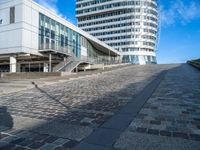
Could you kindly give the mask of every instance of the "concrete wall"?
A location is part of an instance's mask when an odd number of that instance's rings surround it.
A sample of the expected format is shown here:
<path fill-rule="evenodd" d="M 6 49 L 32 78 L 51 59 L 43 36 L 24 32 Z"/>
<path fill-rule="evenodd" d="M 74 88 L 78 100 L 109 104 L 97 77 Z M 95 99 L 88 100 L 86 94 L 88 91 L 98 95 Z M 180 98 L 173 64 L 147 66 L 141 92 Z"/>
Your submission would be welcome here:
<path fill-rule="evenodd" d="M 16 52 L 20 52 L 23 50 L 21 49 L 22 43 L 22 29 L 21 31 L 22 25 L 22 5 L 20 2 L 20 0 L 16 0 L 16 1 L 13 2 L 13 1 L 5 3 L 1 3 L 0 6 L 0 20 L 2 20 L 2 24 L 0 24 L 0 54 L 11 53 Z M 15 22 L 14 24 L 10 24 L 10 7 L 12 7 L 15 6 L 15 13 L 16 11 L 15 18 Z"/>
<path fill-rule="evenodd" d="M 41 72 L 22 72 L 18 73 L 0 73 L 0 77 L 3 78 L 21 79 L 25 79 L 40 78 L 53 77 L 57 76 L 61 76 L 61 72 L 47 72 L 49 73 L 45 72 L 47 73 Z"/>

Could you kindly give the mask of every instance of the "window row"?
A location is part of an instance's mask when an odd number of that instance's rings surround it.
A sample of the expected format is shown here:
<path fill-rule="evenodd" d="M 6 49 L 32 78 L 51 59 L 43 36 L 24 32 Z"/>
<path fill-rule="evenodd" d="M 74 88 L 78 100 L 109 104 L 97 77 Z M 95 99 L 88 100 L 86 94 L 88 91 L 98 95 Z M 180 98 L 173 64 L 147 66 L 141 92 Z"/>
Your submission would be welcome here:
<path fill-rule="evenodd" d="M 139 10 L 137 9 L 138 10 L 132 9 L 123 9 L 121 10 L 115 11 L 103 13 L 90 16 L 79 17 L 78 20 L 78 22 L 89 20 L 102 19 L 115 16 L 126 15 L 127 13 L 127 16 L 131 16 L 133 13 L 134 15 L 137 16 L 136 18 L 143 15 L 141 15 L 134 14 L 134 13 L 138 12 L 139 11 L 140 13 L 140 8 Z M 144 15 L 144 19 L 146 19 L 154 21 L 156 20 L 157 22 L 157 15 L 153 17 L 151 16 L 147 16 L 151 14 L 147 11 L 149 10 L 145 10 L 143 11 L 147 12 L 145 16 Z"/>
<path fill-rule="evenodd" d="M 97 19 L 97 21 L 82 23 L 82 21 L 80 21 L 78 26 L 81 27 L 90 26 L 94 25 L 105 24 L 114 22 L 116 22 L 114 23 L 123 21 L 128 20 L 132 20 L 132 21 L 136 19 L 141 19 L 142 16 L 145 21 L 147 21 L 145 20 L 150 21 L 148 20 L 153 21 L 157 23 L 158 20 L 154 17 L 147 16 L 133 15 L 128 15 L 130 16 L 120 17 L 116 18 L 106 19 L 99 21 Z"/>
<path fill-rule="evenodd" d="M 106 1 L 104 0 L 103 2 L 101 1 L 102 2 L 98 1 L 99 2 L 95 1 L 91 1 L 83 3 L 78 4 L 77 3 L 76 8 L 83 8 L 91 6 L 95 6 L 97 9 L 102 10 L 100 9 L 110 8 L 122 6 L 144 6 L 151 7 L 156 9 L 157 7 L 158 6 L 154 3 L 146 1 L 137 1 L 133 0 L 135 1 L 131 0 L 122 2 L 115 2 L 114 4 L 114 2 L 111 4 L 107 4 L 97 7 L 96 6 L 97 4 L 101 4 L 105 2 L 110 2 L 110 0 L 106 0 Z"/>
<path fill-rule="evenodd" d="M 122 52 L 126 52 L 139 51 L 153 52 L 155 51 L 153 49 L 145 48 L 131 47 L 127 48 L 122 48 Z"/>
<path fill-rule="evenodd" d="M 90 33 L 94 36 L 97 36 L 110 35 L 124 33 L 136 32 L 140 32 L 140 28 L 132 28 L 128 29 L 116 30 L 110 31 L 102 32 Z M 152 29 L 143 29 L 144 32 L 149 33 L 156 35 L 157 33 L 158 32 Z"/>
<path fill-rule="evenodd" d="M 86 31 L 93 31 L 100 30 L 111 29 L 123 27 L 129 27 L 136 26 L 140 26 L 140 22 L 131 22 L 127 23 L 121 23 L 112 25 L 104 26 L 89 28 L 83 29 Z M 147 26 L 157 29 L 157 25 L 153 24 L 150 24 L 145 22 L 145 24 L 144 22 L 145 26 Z"/>
<path fill-rule="evenodd" d="M 90 8 L 86 9 L 78 10 L 77 9 L 76 14 L 83 14 L 93 12 L 101 11 L 103 10 L 115 8 L 116 9 L 118 7 L 132 6 L 133 5 L 126 2 L 120 2 L 118 3 L 114 3 L 106 5 L 95 7 Z M 151 6 L 149 7 L 144 9 L 142 8 L 130 8 L 135 10 L 134 11 L 134 12 L 138 12 L 138 13 L 142 12 L 147 13 L 147 12 L 149 13 L 157 16 L 157 11 L 150 9 L 151 8 L 155 8 Z"/>
<path fill-rule="evenodd" d="M 110 41 L 115 40 L 130 39 L 138 39 L 141 37 L 138 35 L 126 35 L 122 36 L 108 37 L 100 38 L 101 41 Z M 144 39 L 152 40 L 156 41 L 156 37 L 148 35 L 142 35 L 141 38 Z"/>

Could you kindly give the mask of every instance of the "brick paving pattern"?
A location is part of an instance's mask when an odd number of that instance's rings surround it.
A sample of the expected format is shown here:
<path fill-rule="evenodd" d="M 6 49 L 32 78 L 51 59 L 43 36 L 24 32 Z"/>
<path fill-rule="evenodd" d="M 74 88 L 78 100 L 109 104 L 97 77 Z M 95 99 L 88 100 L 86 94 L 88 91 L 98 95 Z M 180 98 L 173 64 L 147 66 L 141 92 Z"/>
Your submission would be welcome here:
<path fill-rule="evenodd" d="M 182 150 L 199 150 L 200 140 L 200 76 L 198 71 L 187 65 L 149 65 L 145 66 L 130 66 L 100 74 L 100 73 L 71 81 L 40 87 L 0 96 L 0 150 L 31 150 L 35 149 L 42 150 L 70 150 L 77 146 L 82 141 L 112 117 L 123 107 L 130 101 L 163 70 L 168 70 L 168 72 L 157 89 L 143 107 L 139 113 L 134 119 L 126 130 L 117 141 L 114 145 L 116 149 L 132 150 L 133 148 L 139 150 L 145 149 L 154 150 L 162 149 L 171 150 L 181 149 Z"/>
<path fill-rule="evenodd" d="M 159 149 L 183 149 L 200 150 L 200 90 L 200 72 L 192 67 L 188 65 L 180 65 L 179 67 L 169 70 L 164 79 L 156 90 L 150 98 L 143 107 L 139 113 L 132 122 L 129 127 L 122 135 L 120 139 L 116 144 L 116 148 L 130 150 L 127 146 L 128 145 L 132 146 L 133 150 L 135 148 L 139 150 L 146 149 L 150 149 L 154 150 Z M 124 144 L 123 139 L 129 137 L 132 141 L 133 145 L 129 143 Z M 140 140 L 143 141 L 143 147 L 140 141 L 136 141 L 143 136 L 144 138 Z M 157 141 L 157 143 L 153 142 Z"/>
<path fill-rule="evenodd" d="M 10 94 L 0 97 L 0 116 L 8 115 L 3 119 L 5 124 L 10 115 L 11 124 L 7 123 L 6 126 L 0 124 L 0 131 L 2 131 L 0 137 L 0 149 L 6 150 L 7 149 L 33 149 L 50 150 L 70 149 L 77 145 L 81 140 L 89 135 L 93 130 L 101 125 L 112 116 L 121 108 L 137 93 L 146 86 L 149 82 L 155 78 L 156 74 L 167 68 L 172 67 L 163 65 L 157 66 L 150 65 L 148 66 L 131 66 L 101 74 L 93 75 L 89 77 L 52 85 L 48 86 L 40 87 L 33 89 Z M 26 123 L 30 120 L 32 126 L 31 129 L 27 128 Z M 44 121 L 45 122 L 38 126 L 38 120 Z M 55 127 L 55 131 L 49 131 L 51 127 Z M 31 121 L 36 120 L 36 123 Z"/>

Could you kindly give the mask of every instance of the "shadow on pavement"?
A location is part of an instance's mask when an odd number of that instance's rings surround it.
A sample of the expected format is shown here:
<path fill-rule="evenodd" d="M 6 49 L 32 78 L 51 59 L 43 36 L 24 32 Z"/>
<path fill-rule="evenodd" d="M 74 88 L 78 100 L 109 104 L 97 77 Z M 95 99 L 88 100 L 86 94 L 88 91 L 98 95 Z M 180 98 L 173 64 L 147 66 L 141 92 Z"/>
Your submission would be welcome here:
<path fill-rule="evenodd" d="M 9 112 L 7 111 L 7 107 L 5 106 L 0 106 L 0 130 L 1 132 L 12 128 L 13 126 L 13 119 Z"/>
<path fill-rule="evenodd" d="M 46 88 L 40 88 L 34 83 L 36 89 L 40 92 L 44 94 L 44 97 L 47 97 L 51 104 L 48 103 L 49 107 L 47 111 L 39 115 L 46 115 L 45 113 L 49 113 L 47 116 L 52 114 L 51 119 L 47 120 L 47 122 L 40 124 L 35 126 L 33 130 L 34 132 L 38 132 L 40 134 L 46 134 L 59 137 L 64 138 L 71 140 L 81 141 L 92 133 L 93 131 L 104 123 L 118 111 L 124 107 L 129 102 L 146 86 L 144 83 L 149 83 L 156 78 L 155 74 L 151 75 L 147 78 L 142 79 L 138 82 L 128 84 L 119 90 L 112 92 L 107 92 L 103 95 L 95 96 L 88 95 L 89 101 L 84 101 L 84 103 L 78 103 L 72 106 L 68 105 L 68 102 L 62 99 L 65 96 L 67 96 L 67 91 L 62 91 L 60 96 L 55 96 Z M 4 109 L 0 107 L 0 118 L 4 118 L 0 120 L 0 126 L 3 124 L 11 128 L 12 128 L 13 124 L 13 119 L 7 111 L 6 106 Z M 168 70 L 175 69 L 182 66 L 177 66 L 173 68 L 165 69 Z M 98 78 L 102 82 L 107 82 L 102 78 Z M 75 102 L 78 95 L 73 97 L 73 99 Z M 91 89 L 97 91 L 101 88 L 93 87 L 97 89 Z M 60 113 L 57 115 L 52 115 L 58 111 Z M 55 110 L 54 106 L 62 110 Z M 136 73 L 136 77 L 142 75 Z M 126 73 L 122 77 L 127 78 Z M 32 117 L 30 112 L 28 117 Z M 61 87 L 65 84 L 60 84 Z M 81 95 L 79 98 L 82 99 Z"/>

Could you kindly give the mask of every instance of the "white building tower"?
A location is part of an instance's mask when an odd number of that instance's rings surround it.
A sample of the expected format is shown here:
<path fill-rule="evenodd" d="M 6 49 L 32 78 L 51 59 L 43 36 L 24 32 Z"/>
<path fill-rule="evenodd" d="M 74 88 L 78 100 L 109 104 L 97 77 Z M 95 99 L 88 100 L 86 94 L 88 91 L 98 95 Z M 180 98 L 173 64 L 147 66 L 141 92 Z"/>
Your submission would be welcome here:
<path fill-rule="evenodd" d="M 130 62 L 134 64 L 152 64 L 156 63 L 156 48 L 157 44 L 158 24 L 158 13 L 157 0 L 76 0 L 76 16 L 78 20 L 78 26 L 91 34 L 107 44 L 113 47 L 122 53 L 124 62 Z"/>

